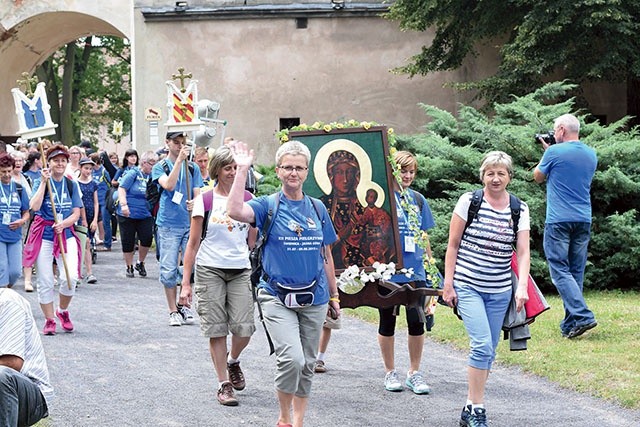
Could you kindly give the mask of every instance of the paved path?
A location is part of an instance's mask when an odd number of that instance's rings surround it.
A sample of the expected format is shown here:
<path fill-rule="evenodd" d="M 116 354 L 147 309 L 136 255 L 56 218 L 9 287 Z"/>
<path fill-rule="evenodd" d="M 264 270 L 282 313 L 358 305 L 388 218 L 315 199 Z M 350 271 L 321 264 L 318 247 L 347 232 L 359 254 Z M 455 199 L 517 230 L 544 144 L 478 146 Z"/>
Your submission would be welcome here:
<path fill-rule="evenodd" d="M 148 265 L 149 277 L 127 279 L 119 245 L 110 253 L 100 252 L 94 270 L 99 284 L 81 286 L 70 308 L 76 331 L 43 337 L 52 380 L 57 396 L 48 421 L 40 425 L 57 427 L 136 426 L 274 426 L 277 418 L 277 403 L 273 389 L 274 359 L 269 355 L 261 325 L 241 359 L 248 387 L 238 394 L 240 406 L 231 408 L 219 405 L 215 398 L 216 382 L 205 339 L 201 336 L 198 325 L 169 327 L 163 291 L 157 280 L 159 267 L 151 256 Z M 424 364 L 433 392 L 428 396 L 417 396 L 407 390 L 401 393 L 388 393 L 382 388 L 383 370 L 376 339 L 376 326 L 346 316 L 342 330 L 334 333 L 327 361 L 328 373 L 316 376 L 306 420 L 308 426 L 457 426 L 459 413 L 466 396 L 466 357 L 464 353 L 427 340 L 425 345 Z M 511 368 L 496 366 L 489 380 L 486 401 L 491 426 L 569 426 L 615 427 L 640 425 L 640 411 L 628 411 L 588 396 L 564 390 L 546 381 Z M 403 330 L 396 339 L 398 371 L 407 370 L 406 334 Z M 24 294 L 31 301 L 38 324 L 43 324 L 43 316 L 38 308 L 36 294 Z M 14 288 L 23 293 L 22 282 Z"/>

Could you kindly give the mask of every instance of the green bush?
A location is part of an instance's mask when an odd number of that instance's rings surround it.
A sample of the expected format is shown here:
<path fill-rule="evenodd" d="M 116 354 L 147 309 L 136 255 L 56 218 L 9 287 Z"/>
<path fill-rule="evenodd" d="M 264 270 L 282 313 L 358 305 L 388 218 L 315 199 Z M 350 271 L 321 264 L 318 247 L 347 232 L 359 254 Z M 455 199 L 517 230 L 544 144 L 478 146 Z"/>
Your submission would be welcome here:
<path fill-rule="evenodd" d="M 503 150 L 514 158 L 515 176 L 508 189 L 528 204 L 531 214 L 531 226 L 532 274 L 544 288 L 552 287 L 545 261 L 542 246 L 546 204 L 545 186 L 533 182 L 533 170 L 542 156 L 542 146 L 534 141 L 534 134 L 552 129 L 554 119 L 563 113 L 574 112 L 582 121 L 581 139 L 597 151 L 599 162 L 592 186 L 593 216 L 592 238 L 586 275 L 585 287 L 597 289 L 636 288 L 640 254 L 640 226 L 637 221 L 640 210 L 640 164 L 638 160 L 638 130 L 624 131 L 627 119 L 605 126 L 592 121 L 588 114 L 575 110 L 574 99 L 552 104 L 574 86 L 561 82 L 551 83 L 528 95 L 514 98 L 509 104 L 495 104 L 493 116 L 489 116 L 469 106 L 461 106 L 457 117 L 433 106 L 422 105 L 429 120 L 424 134 L 397 137 L 397 148 L 412 151 L 418 156 L 419 170 L 414 186 L 427 197 L 436 219 L 436 227 L 431 234 L 432 245 L 441 268 L 447 245 L 449 221 L 457 199 L 464 192 L 481 187 L 478 172 L 482 156 L 490 150 Z"/>

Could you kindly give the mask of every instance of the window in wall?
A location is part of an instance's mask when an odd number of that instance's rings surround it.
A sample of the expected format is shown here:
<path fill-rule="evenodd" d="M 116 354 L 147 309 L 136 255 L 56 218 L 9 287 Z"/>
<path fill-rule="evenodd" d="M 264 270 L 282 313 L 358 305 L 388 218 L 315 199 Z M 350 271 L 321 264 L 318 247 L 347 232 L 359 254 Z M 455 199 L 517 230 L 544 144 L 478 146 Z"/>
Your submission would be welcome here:
<path fill-rule="evenodd" d="M 279 118 L 280 126 L 279 128 L 280 130 L 289 128 L 300 125 L 300 118 L 298 117 L 294 117 L 292 118 Z"/>
<path fill-rule="evenodd" d="M 295 19 L 296 23 L 296 28 L 299 29 L 306 29 L 308 25 L 308 19 L 306 18 L 297 18 Z"/>

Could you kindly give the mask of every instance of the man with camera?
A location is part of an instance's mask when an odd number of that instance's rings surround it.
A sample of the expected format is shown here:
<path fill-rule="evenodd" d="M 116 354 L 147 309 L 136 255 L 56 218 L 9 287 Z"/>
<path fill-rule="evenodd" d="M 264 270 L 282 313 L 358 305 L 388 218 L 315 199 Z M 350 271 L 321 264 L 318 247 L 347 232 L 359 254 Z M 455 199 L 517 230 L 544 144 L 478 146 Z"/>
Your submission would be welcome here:
<path fill-rule="evenodd" d="M 592 216 L 591 210 L 590 187 L 597 165 L 596 151 L 579 140 L 580 123 L 573 114 L 565 114 L 555 119 L 553 136 L 549 137 L 537 136 L 543 147 L 544 153 L 540 162 L 534 170 L 534 180 L 539 183 L 547 181 L 547 203 L 544 236 L 544 249 L 552 280 L 562 298 L 566 316 L 560 324 L 562 336 L 572 339 L 579 336 L 598 325 L 593 312 L 588 308 L 583 295 L 583 285 Z"/>

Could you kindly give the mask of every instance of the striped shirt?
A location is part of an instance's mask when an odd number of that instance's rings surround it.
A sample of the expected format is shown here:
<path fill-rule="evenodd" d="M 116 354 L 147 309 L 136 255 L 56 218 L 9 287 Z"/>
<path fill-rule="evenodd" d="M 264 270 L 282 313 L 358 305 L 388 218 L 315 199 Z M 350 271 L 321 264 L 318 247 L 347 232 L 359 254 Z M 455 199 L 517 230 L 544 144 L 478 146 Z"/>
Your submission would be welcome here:
<path fill-rule="evenodd" d="M 502 210 L 495 210 L 484 197 L 477 215 L 463 234 L 458 251 L 454 275 L 454 285 L 459 286 L 469 286 L 480 292 L 492 293 L 510 292 L 512 288 L 510 263 L 513 250 L 514 236 L 510 206 Z M 466 222 L 473 193 L 469 192 L 461 196 L 453 212 Z M 530 230 L 528 206 L 521 201 L 521 210 L 518 231 Z"/>
<path fill-rule="evenodd" d="M 12 355 L 20 357 L 24 361 L 21 373 L 32 380 L 40 389 L 48 405 L 54 394 L 50 381 L 45 355 L 38 330 L 28 301 L 11 289 L 0 288 L 0 355 Z"/>

